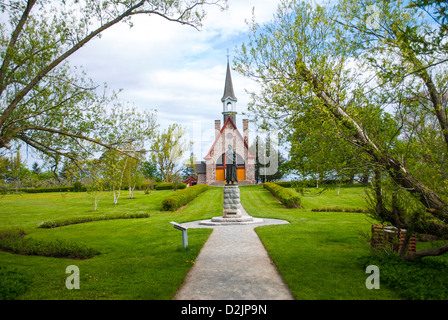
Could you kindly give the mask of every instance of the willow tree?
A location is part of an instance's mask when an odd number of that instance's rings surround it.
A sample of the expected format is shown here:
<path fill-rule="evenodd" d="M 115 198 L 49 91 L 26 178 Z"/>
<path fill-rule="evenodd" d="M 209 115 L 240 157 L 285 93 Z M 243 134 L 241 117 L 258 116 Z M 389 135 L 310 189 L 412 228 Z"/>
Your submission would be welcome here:
<path fill-rule="evenodd" d="M 65 157 L 77 160 L 76 150 L 85 150 L 91 146 L 120 149 L 118 141 L 105 141 L 116 122 L 106 111 L 112 97 L 99 94 L 96 85 L 83 74 L 68 63 L 68 59 L 87 43 L 97 38 L 110 27 L 119 23 L 127 23 L 132 27 L 132 17 L 138 15 L 156 16 L 177 23 L 199 29 L 205 14 L 205 6 L 210 4 L 221 5 L 226 0 L 120 0 L 116 1 L 90 0 L 63 0 L 59 1 L 47 0 L 7 0 L 0 3 L 1 14 L 3 18 L 0 27 L 0 151 L 13 148 L 22 143 L 54 159 Z"/>
<path fill-rule="evenodd" d="M 282 1 L 273 20 L 265 25 L 256 24 L 255 19 L 250 23 L 251 31 L 249 42 L 241 47 L 237 63 L 237 70 L 261 83 L 261 94 L 253 94 L 254 100 L 252 104 L 254 111 L 277 117 L 284 116 L 292 131 L 294 119 L 310 117 L 323 124 L 313 129 L 324 137 L 337 138 L 344 147 L 349 147 L 375 170 L 378 183 L 384 182 L 384 197 L 378 193 L 373 214 L 377 218 L 409 231 L 430 234 L 444 240 L 448 240 L 447 154 L 448 146 L 446 138 L 446 88 L 448 83 L 445 66 L 446 39 L 438 39 L 445 36 L 443 18 L 433 24 L 434 15 L 427 15 L 428 7 L 406 6 L 397 1 L 373 1 L 350 0 L 326 7 L 291 1 Z M 435 249 L 423 250 L 413 254 L 401 253 L 403 258 L 412 260 L 427 255 L 439 255 L 448 251 L 448 243 Z"/>

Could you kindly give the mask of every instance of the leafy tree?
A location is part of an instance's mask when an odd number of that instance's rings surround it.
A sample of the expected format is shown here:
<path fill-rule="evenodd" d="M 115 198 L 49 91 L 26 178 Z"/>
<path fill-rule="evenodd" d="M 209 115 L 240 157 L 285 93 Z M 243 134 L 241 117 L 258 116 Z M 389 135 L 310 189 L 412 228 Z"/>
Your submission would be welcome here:
<path fill-rule="evenodd" d="M 267 136 L 265 140 L 259 135 L 257 135 L 256 138 L 250 148 L 256 157 L 255 162 L 255 179 L 257 183 L 261 180 L 261 183 L 274 181 L 279 180 L 284 176 L 289 169 L 287 165 L 287 161 L 279 150 L 272 145 L 271 148 L 271 139 Z M 265 174 L 267 170 L 262 170 L 265 168 L 269 168 L 269 166 L 274 165 L 271 161 L 271 159 L 275 159 L 275 164 L 277 167 L 275 173 Z"/>
<path fill-rule="evenodd" d="M 39 166 L 40 165 L 36 162 L 35 161 L 32 165 L 32 172 L 37 175 L 41 173 L 42 170 L 41 169 Z"/>
<path fill-rule="evenodd" d="M 426 233 L 448 240 L 448 204 L 445 174 L 447 170 L 446 152 L 448 148 L 445 93 L 448 84 L 444 58 L 446 38 L 433 41 L 434 37 L 424 38 L 425 33 L 445 37 L 444 21 L 432 24 L 422 15 L 427 13 L 414 6 L 405 7 L 398 1 L 344 0 L 331 8 L 294 1 L 282 1 L 273 21 L 262 26 L 252 20 L 249 44 L 241 47 L 237 65 L 239 71 L 259 82 L 262 88 L 261 94 L 253 94 L 252 107 L 278 118 L 282 116 L 287 119 L 284 123 L 291 127 L 291 121 L 303 117 L 320 122 L 319 130 L 324 142 L 332 141 L 339 152 L 347 149 L 348 155 L 357 154 L 361 161 L 369 163 L 375 174 L 375 189 L 376 203 L 373 213 L 376 218 L 412 232 Z M 414 254 L 400 253 L 403 258 L 411 260 L 428 255 L 436 255 L 448 252 L 448 243 L 435 249 L 423 250 Z M 415 49 L 424 41 L 433 44 L 430 51 Z M 438 153 L 426 144 L 431 140 L 438 149 Z M 371 21 L 372 11 L 379 16 L 378 20 Z M 318 137 L 310 135 L 316 142 Z"/>
<path fill-rule="evenodd" d="M 22 142 L 58 163 L 63 156 L 74 161 L 80 159 L 84 153 L 92 154 L 96 148 L 120 149 L 120 142 L 108 138 L 116 127 L 117 116 L 113 113 L 107 112 L 108 108 L 116 98 L 114 94 L 99 94 L 96 85 L 84 75 L 68 64 L 68 59 L 87 43 L 98 37 L 107 29 L 119 23 L 127 23 L 132 26 L 131 18 L 136 15 L 158 16 L 171 21 L 196 28 L 200 27 L 205 14 L 204 7 L 210 4 L 221 5 L 224 0 L 189 0 L 173 1 L 143 0 L 137 1 L 121 0 L 117 1 L 67 0 L 62 1 L 40 0 L 1 1 L 0 9 L 3 16 L 9 18 L 0 24 L 0 149 L 5 148 L 11 149 Z"/>
<path fill-rule="evenodd" d="M 141 166 L 142 168 L 142 172 L 143 176 L 147 179 L 159 181 L 160 180 L 161 181 L 158 171 L 156 163 L 155 165 L 152 161 L 146 160 L 148 161 L 143 161 Z"/>
<path fill-rule="evenodd" d="M 182 168 L 180 167 L 184 153 L 188 150 L 189 142 L 184 137 L 186 132 L 184 128 L 178 124 L 170 124 L 167 129 L 158 133 L 153 142 L 151 147 L 153 164 L 155 162 L 165 182 L 172 182 L 172 179 L 179 173 Z"/>

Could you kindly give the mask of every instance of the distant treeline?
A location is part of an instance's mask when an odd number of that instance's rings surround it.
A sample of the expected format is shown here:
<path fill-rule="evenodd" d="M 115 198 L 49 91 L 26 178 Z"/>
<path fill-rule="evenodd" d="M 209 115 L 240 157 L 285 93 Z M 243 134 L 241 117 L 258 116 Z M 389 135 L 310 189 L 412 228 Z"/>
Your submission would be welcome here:
<path fill-rule="evenodd" d="M 73 186 L 46 187 L 30 188 L 8 188 L 6 191 L 10 193 L 20 192 L 29 193 L 39 193 L 62 192 L 84 192 L 88 191 L 88 187 L 78 184 L 76 184 Z M 177 188 L 178 189 L 185 189 L 187 184 L 181 183 L 177 183 L 177 185 L 171 183 L 155 182 L 152 187 L 153 189 L 158 190 L 169 190 Z M 146 186 L 140 186 L 135 188 L 141 190 L 146 189 Z M 128 186 L 122 186 L 120 190 L 128 190 Z M 104 191 L 108 191 L 108 188 L 105 188 Z"/>
<path fill-rule="evenodd" d="M 293 181 L 274 181 L 274 183 L 286 188 L 290 188 L 298 186 L 303 187 L 316 187 L 317 185 L 317 181 L 312 179 L 305 179 L 307 180 Z M 338 184 L 345 185 L 350 184 L 350 180 L 348 179 L 344 180 L 328 179 L 323 179 L 318 181 L 319 186 L 322 185 L 340 185 Z"/>

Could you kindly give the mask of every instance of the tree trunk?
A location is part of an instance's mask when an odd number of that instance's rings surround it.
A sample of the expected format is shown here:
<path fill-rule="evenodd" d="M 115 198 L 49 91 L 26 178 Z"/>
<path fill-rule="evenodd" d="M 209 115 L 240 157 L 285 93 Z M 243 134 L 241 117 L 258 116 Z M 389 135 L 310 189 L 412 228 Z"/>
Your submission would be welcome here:
<path fill-rule="evenodd" d="M 135 187 L 135 183 L 133 187 L 129 186 L 129 199 L 133 199 L 133 194 Z"/>
<path fill-rule="evenodd" d="M 437 256 L 445 253 L 448 252 L 448 243 L 438 248 L 421 250 L 419 251 L 405 256 L 404 259 L 409 261 L 413 261 L 419 258 L 421 258 L 427 256 Z"/>

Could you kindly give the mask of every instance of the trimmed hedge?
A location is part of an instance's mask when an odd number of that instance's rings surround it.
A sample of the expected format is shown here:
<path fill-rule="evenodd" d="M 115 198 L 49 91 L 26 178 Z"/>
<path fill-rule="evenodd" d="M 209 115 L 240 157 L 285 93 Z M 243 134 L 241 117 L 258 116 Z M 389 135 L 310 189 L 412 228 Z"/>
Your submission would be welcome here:
<path fill-rule="evenodd" d="M 79 259 L 87 259 L 99 254 L 101 253 L 98 250 L 90 248 L 84 245 L 75 242 L 58 240 L 50 241 L 37 240 L 32 238 L 25 238 L 25 232 L 21 229 L 13 229 L 11 230 L 3 231 L 0 235 L 0 250 L 17 254 L 28 255 L 34 255 L 60 258 Z"/>
<path fill-rule="evenodd" d="M 33 193 L 41 193 L 60 192 L 77 192 L 86 191 L 86 187 L 85 186 L 79 187 L 77 187 L 76 191 L 74 186 L 60 186 L 58 187 L 48 187 L 28 188 L 18 188 L 19 193 L 20 192 Z M 10 189 L 11 192 L 15 191 L 15 189 Z"/>
<path fill-rule="evenodd" d="M 157 190 L 170 190 L 174 189 L 174 184 L 172 183 L 157 183 L 154 188 Z M 184 183 L 178 183 L 177 189 L 184 189 L 186 188 L 186 184 Z"/>
<path fill-rule="evenodd" d="M 296 193 L 293 191 L 289 189 L 287 189 L 275 183 L 269 182 L 263 184 L 263 187 L 266 189 L 284 205 L 288 208 L 301 208 L 300 203 L 300 196 Z"/>
<path fill-rule="evenodd" d="M 46 187 L 30 188 L 18 188 L 17 191 L 21 192 L 30 193 L 38 193 L 61 192 L 87 192 L 87 186 L 83 186 L 79 184 L 77 184 L 73 186 Z M 174 189 L 174 183 L 154 183 L 154 190 L 170 190 Z M 185 189 L 187 184 L 178 182 L 177 189 Z M 128 190 L 128 186 L 122 185 L 120 190 Z M 9 188 L 9 192 L 15 192 L 16 189 Z M 105 185 L 105 189 L 107 189 Z"/>
<path fill-rule="evenodd" d="M 303 179 L 305 180 L 293 181 L 279 181 L 273 182 L 281 186 L 286 188 L 290 188 L 298 186 L 307 188 L 316 187 L 316 180 L 310 179 Z M 319 180 L 319 185 L 340 185 L 338 184 L 348 185 L 350 181 L 348 180 L 340 180 L 342 181 L 331 179 L 322 179 L 324 180 Z"/>
<path fill-rule="evenodd" d="M 343 212 L 362 213 L 367 213 L 367 210 L 365 209 L 353 207 L 341 207 L 335 206 L 337 207 L 324 207 L 314 208 L 310 210 L 313 212 Z"/>
<path fill-rule="evenodd" d="M 166 198 L 162 202 L 162 211 L 174 211 L 183 206 L 187 204 L 196 198 L 200 194 L 208 190 L 208 185 L 204 184 L 199 184 L 176 192 Z"/>
<path fill-rule="evenodd" d="M 274 181 L 276 182 L 272 182 L 280 186 L 285 188 L 289 188 L 293 187 L 295 186 L 293 185 L 298 183 L 295 181 Z"/>
<path fill-rule="evenodd" d="M 41 228 L 52 228 L 75 224 L 83 223 L 88 222 L 105 220 L 120 219 L 126 219 L 147 218 L 151 217 L 149 213 L 120 213 L 116 214 L 108 214 L 96 216 L 88 216 L 76 217 L 69 219 L 56 220 L 43 222 L 37 227 Z"/>

